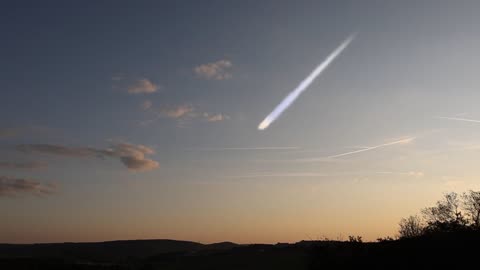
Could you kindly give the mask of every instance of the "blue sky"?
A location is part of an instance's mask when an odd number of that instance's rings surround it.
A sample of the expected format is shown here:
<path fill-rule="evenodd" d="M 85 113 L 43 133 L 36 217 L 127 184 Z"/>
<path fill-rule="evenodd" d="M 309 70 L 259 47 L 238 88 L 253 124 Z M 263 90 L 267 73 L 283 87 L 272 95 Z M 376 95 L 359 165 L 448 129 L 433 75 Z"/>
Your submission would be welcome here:
<path fill-rule="evenodd" d="M 480 120 L 478 70 L 479 57 L 478 4 L 474 1 L 223 1 L 84 1 L 65 2 L 5 1 L 0 7 L 0 79 L 2 86 L 0 105 L 0 196 L 0 214 L 7 222 L 0 225 L 0 242 L 94 241 L 124 238 L 172 238 L 211 242 L 215 241 L 260 242 L 295 241 L 306 238 L 304 234 L 334 236 L 356 233 L 372 239 L 394 233 L 399 219 L 434 201 L 443 191 L 476 188 L 480 174 L 474 161 L 478 156 L 480 128 L 478 123 L 464 120 Z M 356 32 L 358 36 L 280 118 L 264 131 L 256 130 L 261 120 L 349 35 Z M 406 139 L 405 143 L 385 146 L 332 159 L 328 157 Z"/>

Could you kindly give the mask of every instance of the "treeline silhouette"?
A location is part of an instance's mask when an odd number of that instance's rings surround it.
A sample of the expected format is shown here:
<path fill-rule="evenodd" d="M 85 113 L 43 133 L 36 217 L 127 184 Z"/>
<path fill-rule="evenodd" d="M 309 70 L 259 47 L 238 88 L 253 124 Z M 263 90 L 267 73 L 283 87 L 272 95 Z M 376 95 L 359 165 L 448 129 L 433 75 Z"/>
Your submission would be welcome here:
<path fill-rule="evenodd" d="M 442 199 L 438 201 L 435 206 L 425 208 L 421 210 L 421 216 L 417 215 L 413 215 L 402 219 L 399 224 L 399 239 L 419 237 L 425 235 L 438 233 L 455 232 L 476 231 L 480 230 L 480 191 L 475 191 L 471 190 L 460 195 L 455 192 L 446 193 Z"/>
<path fill-rule="evenodd" d="M 377 242 L 367 243 L 356 242 L 354 237 L 349 237 L 349 242 L 332 243 L 328 245 L 316 245 L 312 251 L 310 269 L 442 269 L 475 269 L 479 267 L 476 258 L 480 251 L 480 192 L 471 190 L 460 194 L 453 192 L 446 193 L 434 206 L 423 208 L 419 214 L 400 219 L 398 235 L 394 237 L 377 238 Z"/>
<path fill-rule="evenodd" d="M 95 243 L 70 243 L 19 245 L 0 244 L 0 269 L 37 269 L 114 270 L 189 269 L 331 269 L 476 269 L 478 264 L 476 259 L 480 250 L 480 191 L 469 191 L 462 194 L 453 192 L 447 193 L 433 206 L 422 209 L 419 214 L 403 218 L 399 223 L 398 236 L 381 238 L 374 242 L 364 242 L 361 236 L 350 236 L 344 241 L 326 239 L 319 241 L 302 241 L 292 244 L 291 243 L 239 245 L 227 242 L 205 245 L 193 242 L 169 240 L 138 240 Z"/>

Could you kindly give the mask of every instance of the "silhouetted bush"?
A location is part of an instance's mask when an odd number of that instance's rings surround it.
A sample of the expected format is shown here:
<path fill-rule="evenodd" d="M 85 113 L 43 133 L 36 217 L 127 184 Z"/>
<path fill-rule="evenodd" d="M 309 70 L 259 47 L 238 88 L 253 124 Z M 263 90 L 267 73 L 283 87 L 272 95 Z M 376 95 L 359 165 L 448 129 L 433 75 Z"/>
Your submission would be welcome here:
<path fill-rule="evenodd" d="M 380 243 L 389 242 L 395 241 L 395 239 L 389 236 L 383 238 L 381 237 L 377 238 L 377 242 L 382 242 Z"/>
<path fill-rule="evenodd" d="M 363 243 L 362 236 L 355 236 L 351 235 L 348 238 L 350 239 L 347 241 L 354 243 Z"/>

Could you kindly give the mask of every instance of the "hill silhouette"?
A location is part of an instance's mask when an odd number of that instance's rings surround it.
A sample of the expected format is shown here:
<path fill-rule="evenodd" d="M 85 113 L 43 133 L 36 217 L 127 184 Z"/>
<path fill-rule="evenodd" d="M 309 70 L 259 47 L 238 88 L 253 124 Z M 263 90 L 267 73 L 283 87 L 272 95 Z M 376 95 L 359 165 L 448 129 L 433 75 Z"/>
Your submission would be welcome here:
<path fill-rule="evenodd" d="M 261 244 L 241 245 L 230 242 L 223 242 L 211 244 L 203 244 L 195 242 L 170 240 L 131 240 L 90 243 L 20 244 L 0 244 L 0 269 L 77 269 L 143 270 L 152 269 L 315 269 L 448 269 L 471 268 L 471 264 L 476 263 L 480 240 L 480 192 L 470 191 L 460 196 L 455 193 L 448 193 L 433 206 L 422 210 L 423 217 L 413 216 L 401 220 L 399 224 L 399 236 L 395 239 L 389 237 L 373 242 L 364 243 L 361 236 L 349 236 L 347 241 L 302 241 L 295 243 Z"/>
<path fill-rule="evenodd" d="M 239 245 L 229 242 L 225 242 L 210 244 L 203 244 L 195 242 L 163 239 L 157 240 L 124 240 L 100 242 L 80 243 L 58 243 L 36 244 L 0 244 L 0 258 L 62 258 L 72 260 L 107 261 L 116 261 L 128 259 L 141 259 L 164 253 L 188 253 L 204 251 L 221 250 L 232 248 Z"/>
<path fill-rule="evenodd" d="M 476 257 L 480 240 L 480 232 L 474 231 L 436 233 L 413 238 L 366 243 L 351 241 L 302 241 L 297 243 L 271 245 L 267 244 L 239 245 L 228 242 L 209 245 L 185 241 L 163 240 L 148 240 L 116 241 L 96 243 L 75 243 L 20 245 L 0 245 L 0 269 L 117 269 L 121 270 L 134 269 L 279 269 L 397 269 L 442 269 L 446 267 L 455 269 L 467 267 Z"/>

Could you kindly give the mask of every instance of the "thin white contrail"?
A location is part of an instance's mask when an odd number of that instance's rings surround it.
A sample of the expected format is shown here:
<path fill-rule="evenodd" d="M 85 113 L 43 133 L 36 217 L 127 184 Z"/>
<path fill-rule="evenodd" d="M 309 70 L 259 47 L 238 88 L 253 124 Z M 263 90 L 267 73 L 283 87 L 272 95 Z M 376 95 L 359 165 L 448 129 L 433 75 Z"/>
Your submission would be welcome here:
<path fill-rule="evenodd" d="M 439 117 L 437 118 L 451 120 L 460 121 L 469 122 L 480 123 L 480 120 L 470 119 L 463 118 L 451 117 Z"/>
<path fill-rule="evenodd" d="M 227 176 L 227 178 L 238 179 L 257 178 L 278 177 L 325 177 L 332 176 L 331 174 L 317 173 L 265 173 L 267 174 L 263 174 L 243 175 L 231 176 Z"/>
<path fill-rule="evenodd" d="M 264 130 L 282 114 L 299 96 L 302 92 L 306 90 L 309 85 L 313 82 L 316 77 L 320 75 L 347 46 L 352 42 L 355 37 L 355 34 L 351 34 L 346 40 L 341 43 L 339 47 L 332 52 L 317 68 L 313 70 L 311 74 L 302 81 L 292 92 L 288 94 L 280 104 L 259 124 L 258 129 L 260 130 Z"/>
<path fill-rule="evenodd" d="M 408 143 L 414 140 L 415 138 L 416 137 L 412 137 L 410 138 L 404 139 L 392 142 L 379 145 L 358 150 L 335 155 L 327 157 L 328 158 L 336 158 L 353 154 L 359 153 L 376 149 L 380 148 L 397 144 Z"/>
<path fill-rule="evenodd" d="M 305 178 L 314 177 L 335 177 L 350 176 L 373 175 L 383 175 L 387 174 L 392 175 L 399 175 L 415 177 L 423 177 L 425 173 L 414 171 L 405 172 L 399 171 L 375 171 L 371 172 L 367 171 L 355 171 L 353 172 L 338 172 L 328 173 L 306 172 L 291 172 L 275 173 L 275 172 L 259 174 L 250 174 L 242 175 L 226 176 L 226 178 L 235 179 L 263 178 L 286 177 L 286 178 L 291 177 Z"/>
<path fill-rule="evenodd" d="M 302 149 L 299 147 L 293 147 L 287 146 L 289 147 L 285 147 L 279 146 L 281 147 L 232 147 L 212 148 L 196 148 L 188 149 L 186 150 L 197 151 L 220 151 L 237 150 L 241 151 L 246 150 L 244 151 L 253 150 L 295 150 Z"/>

